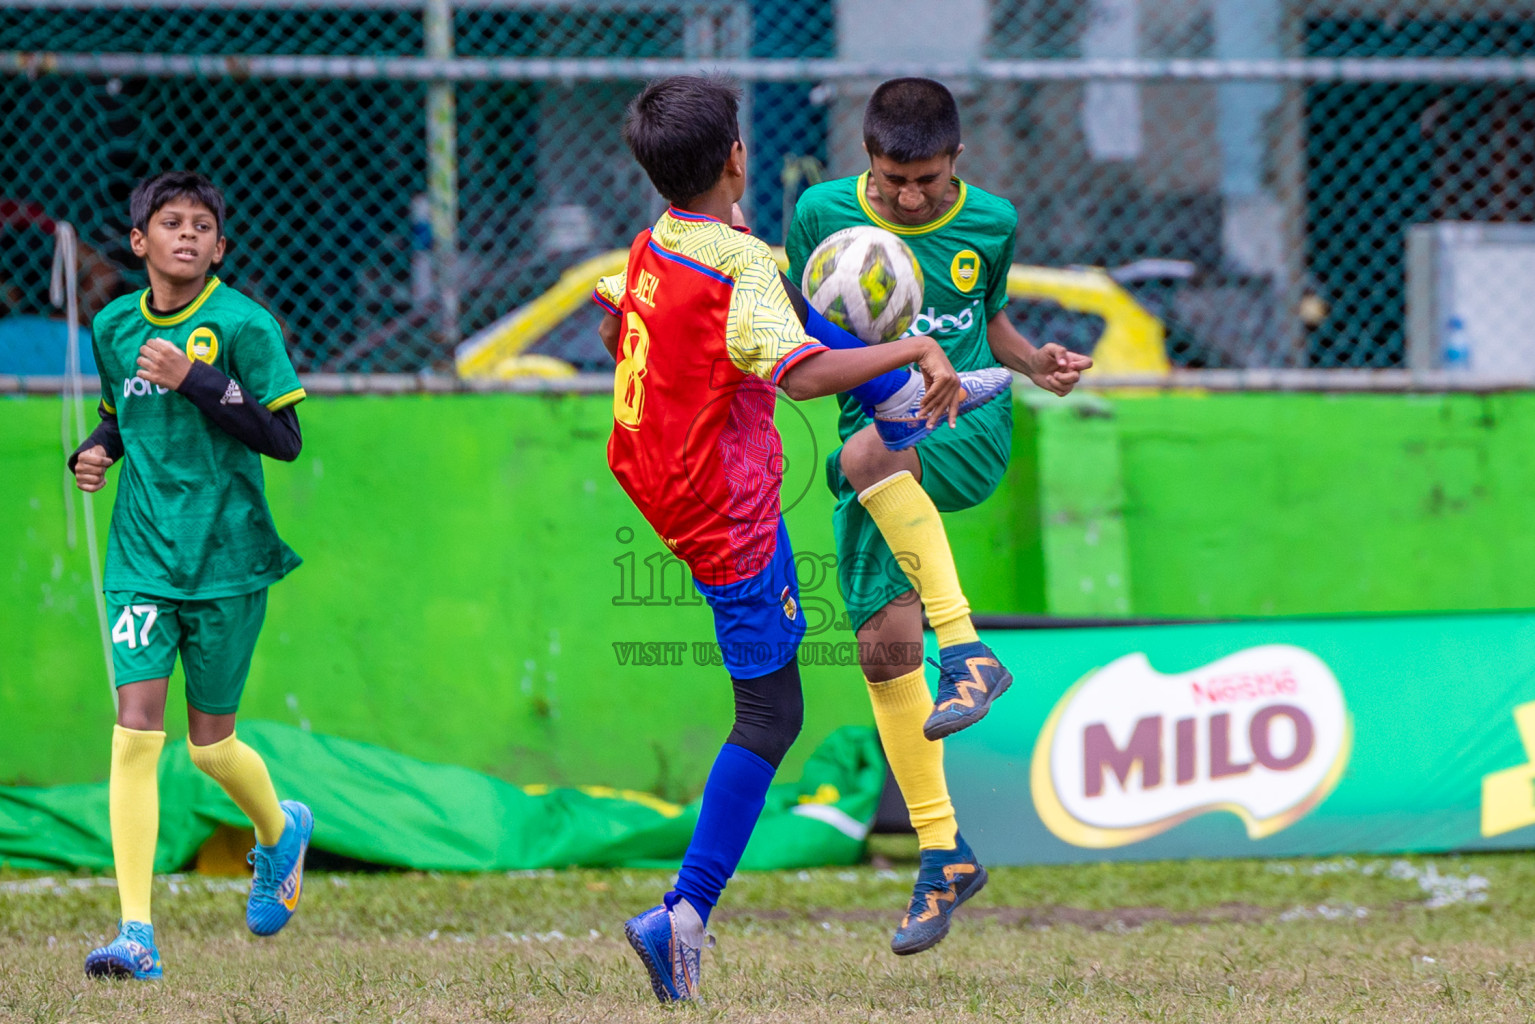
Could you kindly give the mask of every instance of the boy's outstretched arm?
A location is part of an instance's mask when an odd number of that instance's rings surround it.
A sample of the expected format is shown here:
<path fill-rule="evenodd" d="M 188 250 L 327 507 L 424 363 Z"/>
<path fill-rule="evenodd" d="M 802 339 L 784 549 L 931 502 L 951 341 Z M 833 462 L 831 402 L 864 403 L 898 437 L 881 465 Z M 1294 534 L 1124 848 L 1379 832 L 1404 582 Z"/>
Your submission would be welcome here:
<path fill-rule="evenodd" d="M 809 356 L 789 368 L 779 380 L 779 384 L 792 400 L 801 401 L 845 391 L 889 370 L 916 362 L 928 385 L 921 410 L 933 426 L 947 416 L 952 426 L 963 394 L 957 374 L 936 342 L 927 337 L 913 337 L 883 345 L 851 350 L 829 350 Z M 606 314 L 599 324 L 599 336 L 606 350 L 617 360 L 621 318 Z M 800 299 L 795 311 L 799 313 L 804 301 Z M 791 290 L 791 298 L 798 298 L 798 290 Z"/>
<path fill-rule="evenodd" d="M 987 340 L 993 355 L 1004 365 L 1028 377 L 1036 386 L 1060 396 L 1068 394 L 1079 380 L 1082 372 L 1093 365 L 1090 357 L 1069 351 L 1059 344 L 1052 343 L 1036 348 L 1021 335 L 1007 316 L 1005 310 L 1001 310 L 988 321 Z"/>
<path fill-rule="evenodd" d="M 140 350 L 138 376 L 154 384 L 174 390 L 190 401 L 217 426 L 258 453 L 284 461 L 294 461 L 300 452 L 303 442 L 294 406 L 287 406 L 274 413 L 246 394 L 227 376 L 209 364 L 191 360 L 174 344 L 159 338 L 148 341 Z"/>
<path fill-rule="evenodd" d="M 957 373 L 937 342 L 927 337 L 912 337 L 856 349 L 829 349 L 809 355 L 787 369 L 779 380 L 779 385 L 791 399 L 798 401 L 844 392 L 888 371 L 915 363 L 925 379 L 926 389 L 919 412 L 932 427 L 946 418 L 953 426 L 957 418 L 959 405 L 965 396 Z"/>

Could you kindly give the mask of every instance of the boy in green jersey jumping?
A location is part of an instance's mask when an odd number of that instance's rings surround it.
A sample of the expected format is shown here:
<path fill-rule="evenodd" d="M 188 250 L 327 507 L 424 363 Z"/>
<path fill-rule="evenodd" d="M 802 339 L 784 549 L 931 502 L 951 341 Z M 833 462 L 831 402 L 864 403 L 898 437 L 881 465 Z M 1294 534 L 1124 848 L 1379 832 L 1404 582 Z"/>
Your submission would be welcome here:
<path fill-rule="evenodd" d="M 125 460 L 112 515 L 104 580 L 118 700 L 109 785 L 110 824 L 121 908 L 119 935 L 87 956 L 86 975 L 155 978 L 163 974 L 149 911 L 158 824 L 157 764 L 163 744 L 168 679 L 179 652 L 185 669 L 191 758 L 251 818 L 257 838 L 246 924 L 257 935 L 272 935 L 289 921 L 301 895 L 303 864 L 313 826 L 311 810 L 296 801 L 279 802 L 263 760 L 235 737 L 235 716 L 266 608 L 266 588 L 301 564 L 298 556 L 277 536 L 264 495 L 261 454 L 292 462 L 302 446 L 295 406 L 305 395 L 285 350 L 280 326 L 266 309 L 208 275 L 225 251 L 223 198 L 210 181 L 197 173 L 169 172 L 141 182 L 130 196 L 131 250 L 145 262 L 149 288 L 111 302 L 93 321 L 93 347 L 101 381 L 100 424 L 68 461 L 79 488 L 99 491 L 109 465 Z"/>
<path fill-rule="evenodd" d="M 854 629 L 882 743 L 920 839 L 921 868 L 908 911 L 891 944 L 896 954 L 918 953 L 943 939 L 953 910 L 985 884 L 986 872 L 960 835 L 943 773 L 941 738 L 980 720 L 1012 677 L 977 636 L 938 513 L 974 507 L 994 491 L 1007 467 L 1011 442 L 1011 402 L 992 402 L 908 450 L 892 451 L 880 442 L 860 404 L 843 395 L 839 432 L 844 444 L 827 459 L 828 483 L 837 497 L 834 519 L 839 585 Z M 924 305 L 909 330 L 935 338 L 958 371 L 974 371 L 1002 364 L 1056 395 L 1068 394 L 1092 360 L 1051 343 L 1037 349 L 1021 336 L 1004 312 L 1018 216 L 1013 204 L 954 177 L 955 161 L 962 150 L 958 109 L 947 88 L 929 79 L 905 78 L 885 82 L 871 95 L 864 118 L 864 140 L 871 168 L 860 175 L 814 185 L 800 197 L 786 242 L 791 277 L 798 282 L 816 245 L 840 229 L 873 224 L 903 238 L 924 270 Z M 924 608 L 936 634 L 941 664 L 936 704 L 929 695 L 920 657 Z"/>

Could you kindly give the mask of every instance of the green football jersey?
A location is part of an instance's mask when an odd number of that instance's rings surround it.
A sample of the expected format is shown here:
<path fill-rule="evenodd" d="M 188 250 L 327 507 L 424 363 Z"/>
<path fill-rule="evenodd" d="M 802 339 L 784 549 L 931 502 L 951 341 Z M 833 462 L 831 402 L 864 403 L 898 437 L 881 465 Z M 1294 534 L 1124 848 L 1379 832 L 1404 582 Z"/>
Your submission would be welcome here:
<path fill-rule="evenodd" d="M 117 416 L 124 450 L 108 542 L 104 589 L 183 599 L 209 599 L 251 593 L 278 580 L 300 564 L 300 558 L 278 537 L 265 497 L 260 455 L 215 425 L 185 397 L 136 377 L 139 349 L 150 339 L 162 338 L 185 350 L 189 357 L 211 364 L 239 385 L 226 396 L 231 400 L 257 400 L 274 412 L 306 397 L 290 361 L 276 319 L 258 304 L 211 276 L 204 290 L 184 309 L 165 317 L 150 312 L 148 290 L 113 300 L 94 319 L 92 343 L 101 380 L 103 409 Z"/>
<path fill-rule="evenodd" d="M 1007 275 L 1013 261 L 1018 217 L 1013 203 L 956 179 L 959 192 L 954 204 L 939 218 L 919 226 L 898 225 L 880 217 L 867 201 L 868 171 L 860 175 L 817 184 L 800 196 L 786 242 L 790 279 L 800 285 L 806 263 L 816 246 L 830 235 L 848 227 L 874 225 L 896 234 L 911 248 L 924 274 L 924 305 L 905 334 L 930 336 L 937 340 L 957 370 L 975 370 L 999 365 L 987 343 L 987 322 L 1007 304 Z M 868 421 L 859 403 L 843 394 L 839 431 L 844 440 Z M 1010 403 L 991 403 L 1003 408 Z"/>

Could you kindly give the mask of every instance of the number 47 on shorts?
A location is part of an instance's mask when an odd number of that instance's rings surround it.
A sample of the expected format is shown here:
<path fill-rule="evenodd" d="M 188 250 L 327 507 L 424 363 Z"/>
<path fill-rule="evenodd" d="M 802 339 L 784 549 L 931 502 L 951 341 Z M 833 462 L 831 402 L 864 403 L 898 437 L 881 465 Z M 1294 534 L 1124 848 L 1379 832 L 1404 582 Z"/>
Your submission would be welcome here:
<path fill-rule="evenodd" d="M 125 643 L 130 650 L 149 645 L 149 634 L 159 614 L 159 608 L 153 604 L 124 605 L 122 613 L 112 628 L 111 638 L 114 643 Z M 141 617 L 143 626 L 137 625 Z"/>

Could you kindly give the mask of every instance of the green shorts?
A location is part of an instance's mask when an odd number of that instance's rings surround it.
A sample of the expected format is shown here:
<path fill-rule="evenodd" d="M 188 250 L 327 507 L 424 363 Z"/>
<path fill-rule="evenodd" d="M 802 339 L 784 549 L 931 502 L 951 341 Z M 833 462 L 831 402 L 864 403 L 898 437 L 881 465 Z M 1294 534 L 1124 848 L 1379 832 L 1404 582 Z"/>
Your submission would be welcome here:
<path fill-rule="evenodd" d="M 941 513 L 976 507 L 997 488 L 1006 471 L 1011 451 L 1012 413 L 1010 401 L 997 400 L 961 418 L 955 428 L 942 427 L 914 448 L 922 466 L 922 486 Z M 913 590 L 912 586 L 870 515 L 858 501 L 856 492 L 840 469 L 840 446 L 827 459 L 827 482 L 837 500 L 833 516 L 839 584 L 852 630 L 856 631 L 883 607 Z"/>
<path fill-rule="evenodd" d="M 189 706 L 206 714 L 230 714 L 237 711 L 266 609 L 268 591 L 264 588 L 248 594 L 207 600 L 169 599 L 122 591 L 106 592 L 116 686 L 169 676 L 180 653 L 186 677 L 186 695 Z"/>

